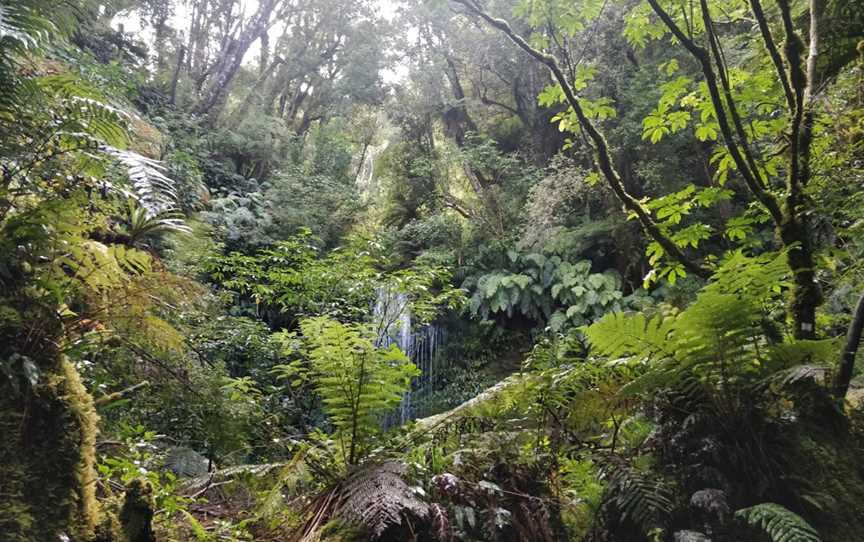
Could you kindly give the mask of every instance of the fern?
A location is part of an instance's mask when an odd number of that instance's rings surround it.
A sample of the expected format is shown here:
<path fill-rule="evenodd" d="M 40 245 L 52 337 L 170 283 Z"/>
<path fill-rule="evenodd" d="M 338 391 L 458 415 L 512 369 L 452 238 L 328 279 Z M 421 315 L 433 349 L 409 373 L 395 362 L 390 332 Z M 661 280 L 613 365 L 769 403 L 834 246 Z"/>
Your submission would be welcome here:
<path fill-rule="evenodd" d="M 402 480 L 407 471 L 404 463 L 388 462 L 383 464 L 363 468 L 348 478 L 341 487 L 339 500 L 335 510 L 335 517 L 363 526 L 376 540 L 393 526 L 398 526 L 413 519 L 425 520 L 430 515 L 430 507 L 418 498 L 413 490 Z"/>
<path fill-rule="evenodd" d="M 585 330 L 589 340 L 599 353 L 612 358 L 633 358 L 642 361 L 673 356 L 675 351 L 670 348 L 669 337 L 674 328 L 675 319 L 660 316 L 648 317 L 642 313 L 631 314 L 619 313 L 610 313 Z"/>
<path fill-rule="evenodd" d="M 671 513 L 673 506 L 669 490 L 661 480 L 637 469 L 622 466 L 615 468 L 609 478 L 609 492 L 605 500 L 613 505 L 621 514 L 621 519 L 627 519 L 639 526 L 645 534 L 656 527 L 665 523 Z"/>
<path fill-rule="evenodd" d="M 385 348 L 379 348 L 374 345 L 375 334 L 365 326 L 357 324 L 346 325 L 325 317 L 302 320 L 300 327 L 309 347 L 309 357 L 316 390 L 321 397 L 326 413 L 335 428 L 343 459 L 347 464 L 356 464 L 365 452 L 365 444 L 368 438 L 380 430 L 380 416 L 396 407 L 411 384 L 411 379 L 419 374 L 418 370 L 395 345 Z"/>
<path fill-rule="evenodd" d="M 818 532 L 801 517 L 782 506 L 774 503 L 764 503 L 739 510 L 734 515 L 739 519 L 751 526 L 761 529 L 771 538 L 772 542 L 820 542 L 821 539 Z"/>
<path fill-rule="evenodd" d="M 11 107 L 26 94 L 26 89 L 21 88 L 23 82 L 16 72 L 16 65 L 19 58 L 43 45 L 59 29 L 38 10 L 35 2 L 16 1 L 0 3 L 0 110 Z"/>
<path fill-rule="evenodd" d="M 126 168 L 128 177 L 133 189 L 133 196 L 149 213 L 150 218 L 176 209 L 177 194 L 174 188 L 174 181 L 164 174 L 165 167 L 158 161 L 151 159 L 131 151 L 118 149 L 109 145 L 101 146 L 102 151 L 114 158 Z"/>
<path fill-rule="evenodd" d="M 51 21 L 43 17 L 35 10 L 25 2 L 17 2 L 0 4 L 0 55 L 0 60 L 9 64 L 14 60 L 9 57 L 13 54 L 21 54 L 26 51 L 34 49 L 49 38 L 51 34 L 57 30 Z"/>
<path fill-rule="evenodd" d="M 91 240 L 87 240 L 70 246 L 66 254 L 55 259 L 53 265 L 60 275 L 67 275 L 79 283 L 94 291 L 102 291 L 113 288 L 129 277 L 135 275 L 142 275 L 150 270 L 151 258 L 147 253 L 120 245 L 107 245 Z"/>
<path fill-rule="evenodd" d="M 211 536 L 200 522 L 190 513 L 186 510 L 181 510 L 182 513 L 189 525 L 195 538 L 199 542 L 206 542 L 211 540 Z"/>
<path fill-rule="evenodd" d="M 674 316 L 610 314 L 588 328 L 586 334 L 594 351 L 605 356 L 628 360 L 636 369 L 635 378 L 621 389 L 622 394 L 649 394 L 659 389 L 672 388 L 688 397 L 700 390 L 713 394 L 733 388 L 745 394 L 749 384 L 759 382 L 763 376 L 815 359 L 825 359 L 832 346 L 822 341 L 800 342 L 772 345 L 765 336 L 761 326 L 766 304 L 779 297 L 787 272 L 784 259 L 780 256 L 754 258 L 734 257 L 716 273 L 714 282 L 702 290 L 695 301 L 684 311 Z"/>
<path fill-rule="evenodd" d="M 182 233 L 189 233 L 193 230 L 186 225 L 181 213 L 173 211 L 164 211 L 158 214 L 154 214 L 134 199 L 129 199 L 126 208 L 125 224 L 120 228 L 122 233 L 128 236 L 131 244 L 141 243 L 145 238 L 159 234 L 171 232 Z"/>

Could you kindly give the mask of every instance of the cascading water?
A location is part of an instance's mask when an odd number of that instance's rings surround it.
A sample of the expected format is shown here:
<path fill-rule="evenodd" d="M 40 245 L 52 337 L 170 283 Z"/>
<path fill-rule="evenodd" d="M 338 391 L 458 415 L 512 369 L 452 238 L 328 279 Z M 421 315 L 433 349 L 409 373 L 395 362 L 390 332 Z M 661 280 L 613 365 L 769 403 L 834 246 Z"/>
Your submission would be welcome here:
<path fill-rule="evenodd" d="M 373 309 L 373 316 L 377 332 L 377 345 L 384 347 L 395 344 L 403 351 L 420 370 L 421 374 L 414 379 L 411 389 L 404 395 L 398 413 L 398 423 L 405 423 L 417 416 L 416 409 L 412 408 L 412 397 L 421 397 L 433 390 L 436 383 L 436 369 L 439 351 L 445 340 L 446 332 L 434 324 L 423 325 L 418 330 L 412 330 L 412 319 L 407 296 L 390 288 L 381 288 L 378 292 L 377 300 Z M 387 419 L 384 425 L 393 425 L 397 419 Z"/>

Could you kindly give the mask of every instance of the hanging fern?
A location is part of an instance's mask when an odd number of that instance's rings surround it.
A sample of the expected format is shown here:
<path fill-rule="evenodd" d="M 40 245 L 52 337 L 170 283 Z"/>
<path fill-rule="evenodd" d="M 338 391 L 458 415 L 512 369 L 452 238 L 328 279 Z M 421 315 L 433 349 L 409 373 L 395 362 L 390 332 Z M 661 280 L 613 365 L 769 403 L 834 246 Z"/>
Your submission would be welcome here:
<path fill-rule="evenodd" d="M 822 542 L 819 533 L 801 517 L 782 506 L 774 503 L 764 503 L 738 510 L 734 516 L 749 525 L 765 532 L 773 542 Z"/>

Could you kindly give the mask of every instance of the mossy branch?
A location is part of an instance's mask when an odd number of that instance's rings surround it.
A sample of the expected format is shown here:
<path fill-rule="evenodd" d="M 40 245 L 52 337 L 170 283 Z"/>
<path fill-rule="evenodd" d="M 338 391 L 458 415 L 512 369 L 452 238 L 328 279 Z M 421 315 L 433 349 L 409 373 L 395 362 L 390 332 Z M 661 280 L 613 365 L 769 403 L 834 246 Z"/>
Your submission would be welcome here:
<path fill-rule="evenodd" d="M 104 406 L 124 398 L 143 388 L 147 387 L 150 385 L 149 381 L 143 381 L 141 382 L 122 390 L 105 395 L 94 400 L 94 405 L 97 407 Z"/>

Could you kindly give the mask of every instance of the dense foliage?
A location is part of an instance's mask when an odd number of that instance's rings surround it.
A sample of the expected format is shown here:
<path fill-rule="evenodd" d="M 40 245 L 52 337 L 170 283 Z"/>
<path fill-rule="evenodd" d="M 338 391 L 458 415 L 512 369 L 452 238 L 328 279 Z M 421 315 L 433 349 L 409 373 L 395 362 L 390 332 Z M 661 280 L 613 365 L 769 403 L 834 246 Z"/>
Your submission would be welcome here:
<path fill-rule="evenodd" d="M 7 541 L 131 542 L 244 540 L 781 541 L 857 541 L 864 509 L 864 386 L 859 351 L 864 323 L 864 11 L 858 0 L 582 0 L 576 3 L 553 0 L 0 0 L 0 539 Z"/>

